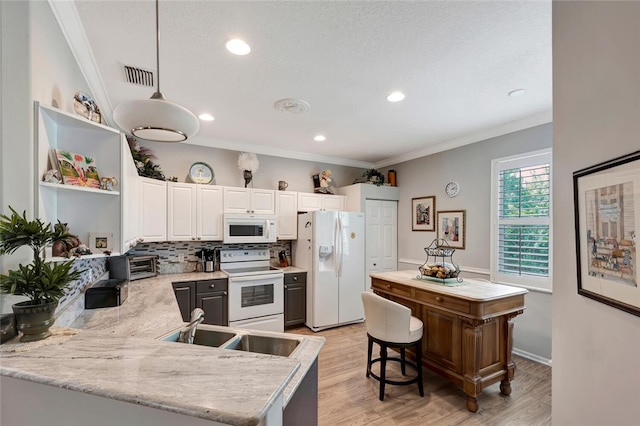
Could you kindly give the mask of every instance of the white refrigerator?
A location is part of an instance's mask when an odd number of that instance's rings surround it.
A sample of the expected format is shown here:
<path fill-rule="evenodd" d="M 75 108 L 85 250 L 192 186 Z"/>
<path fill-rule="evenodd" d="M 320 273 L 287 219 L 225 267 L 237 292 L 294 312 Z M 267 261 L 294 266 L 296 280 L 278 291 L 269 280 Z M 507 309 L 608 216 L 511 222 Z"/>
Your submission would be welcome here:
<path fill-rule="evenodd" d="M 294 265 L 307 270 L 307 307 L 306 324 L 312 331 L 317 331 L 335 326 L 364 321 L 364 312 L 361 300 L 361 294 L 365 289 L 365 213 L 350 212 L 316 211 L 298 215 L 298 238 L 294 245 Z"/>

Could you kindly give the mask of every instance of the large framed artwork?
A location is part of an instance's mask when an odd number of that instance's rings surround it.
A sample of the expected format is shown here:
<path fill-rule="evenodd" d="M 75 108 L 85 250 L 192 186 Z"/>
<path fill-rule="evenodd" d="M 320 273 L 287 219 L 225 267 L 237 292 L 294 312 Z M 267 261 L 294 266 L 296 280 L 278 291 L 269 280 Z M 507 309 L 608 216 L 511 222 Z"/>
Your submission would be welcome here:
<path fill-rule="evenodd" d="M 412 198 L 412 231 L 435 231 L 435 196 L 424 196 L 426 197 Z"/>
<path fill-rule="evenodd" d="M 466 210 L 452 210 L 450 211 L 437 211 L 437 218 L 438 227 L 437 232 L 437 238 L 445 240 L 451 248 L 465 249 L 466 227 Z"/>
<path fill-rule="evenodd" d="M 640 316 L 640 289 L 638 285 L 637 236 L 640 225 L 640 150 L 630 154 L 617 158 L 574 172 L 573 177 L 578 293 L 582 295 L 635 315 Z"/>

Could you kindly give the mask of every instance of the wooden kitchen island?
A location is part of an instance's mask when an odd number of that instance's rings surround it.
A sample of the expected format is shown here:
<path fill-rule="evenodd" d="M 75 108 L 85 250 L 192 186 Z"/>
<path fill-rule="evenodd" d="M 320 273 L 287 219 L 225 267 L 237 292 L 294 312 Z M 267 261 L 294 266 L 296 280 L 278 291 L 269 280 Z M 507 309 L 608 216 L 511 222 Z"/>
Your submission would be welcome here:
<path fill-rule="evenodd" d="M 373 291 L 381 296 L 395 301 L 410 308 L 413 315 L 422 320 L 424 327 L 422 364 L 461 387 L 467 395 L 467 409 L 475 413 L 479 407 L 477 398 L 487 386 L 500 381 L 500 392 L 508 396 L 511 392 L 510 382 L 514 376 L 515 365 L 512 359 L 513 325 L 512 319 L 523 312 L 526 289 L 470 279 L 450 286 L 435 282 L 417 279 L 418 271 L 406 270 L 371 274 Z"/>

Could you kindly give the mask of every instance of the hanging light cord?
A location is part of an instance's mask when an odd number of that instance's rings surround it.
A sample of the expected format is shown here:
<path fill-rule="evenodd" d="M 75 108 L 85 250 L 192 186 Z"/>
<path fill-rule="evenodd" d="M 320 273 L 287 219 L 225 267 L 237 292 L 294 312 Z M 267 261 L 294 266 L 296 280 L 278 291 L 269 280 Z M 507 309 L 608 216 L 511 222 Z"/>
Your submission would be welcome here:
<path fill-rule="evenodd" d="M 160 83 L 159 50 L 160 35 L 159 26 L 159 0 L 156 0 L 156 43 L 156 62 L 157 84 L 157 89 L 155 93 L 151 97 L 151 99 L 165 99 L 160 90 Z"/>

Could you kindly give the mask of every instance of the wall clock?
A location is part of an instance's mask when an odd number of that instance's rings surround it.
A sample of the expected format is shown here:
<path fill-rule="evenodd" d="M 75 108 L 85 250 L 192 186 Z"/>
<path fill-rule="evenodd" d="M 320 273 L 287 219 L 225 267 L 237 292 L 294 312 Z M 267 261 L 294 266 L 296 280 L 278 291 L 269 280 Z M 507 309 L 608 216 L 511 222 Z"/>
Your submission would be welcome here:
<path fill-rule="evenodd" d="M 444 190 L 445 194 L 449 197 L 453 197 L 457 196 L 460 190 L 460 186 L 457 182 L 453 181 L 449 181 L 445 186 Z"/>
<path fill-rule="evenodd" d="M 208 164 L 201 162 L 196 162 L 191 165 L 189 172 L 189 176 L 194 183 L 205 184 L 209 184 L 214 178 L 214 173 L 212 168 Z"/>

